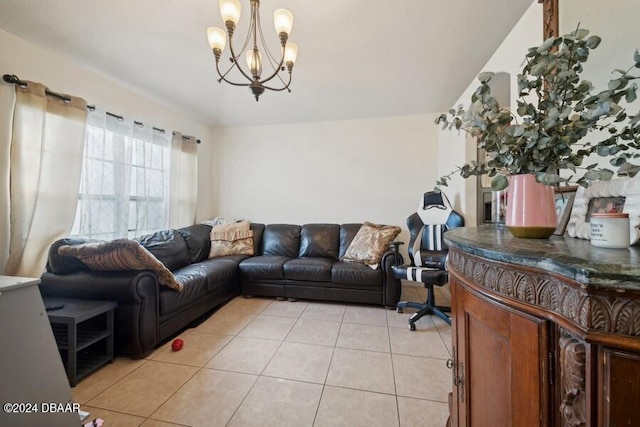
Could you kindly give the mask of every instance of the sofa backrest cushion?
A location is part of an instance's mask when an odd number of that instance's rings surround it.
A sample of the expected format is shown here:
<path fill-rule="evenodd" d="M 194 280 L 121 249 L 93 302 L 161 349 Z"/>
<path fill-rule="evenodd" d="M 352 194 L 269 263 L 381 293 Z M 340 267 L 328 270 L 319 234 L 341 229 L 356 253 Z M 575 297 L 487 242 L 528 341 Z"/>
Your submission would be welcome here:
<path fill-rule="evenodd" d="M 169 229 L 171 230 L 164 230 L 136 238 L 139 243 L 165 265 L 170 271 L 182 267 L 191 263 L 190 253 L 186 241 L 177 230 Z"/>
<path fill-rule="evenodd" d="M 203 224 L 199 224 L 177 229 L 177 230 L 182 236 L 188 248 L 191 263 L 199 262 L 207 258 L 209 254 L 211 241 L 210 240 L 210 235 L 211 227 Z"/>
<path fill-rule="evenodd" d="M 300 242 L 300 232 L 301 228 L 299 225 L 277 224 L 266 225 L 262 238 L 261 254 L 269 256 L 283 256 L 291 258 L 298 257 Z"/>
<path fill-rule="evenodd" d="M 46 267 L 46 271 L 58 274 L 69 274 L 78 271 L 88 271 L 90 268 L 75 256 L 65 255 L 59 254 L 58 251 L 61 246 L 74 246 L 92 242 L 98 242 L 98 240 L 83 238 L 77 238 L 67 237 L 56 241 L 50 246 L 48 260 Z"/>
<path fill-rule="evenodd" d="M 260 223 L 251 223 L 250 228 L 253 232 L 254 254 L 260 254 L 262 238 L 265 229 L 265 225 Z"/>
<path fill-rule="evenodd" d="M 306 224 L 301 227 L 299 257 L 319 257 L 337 260 L 339 253 L 340 225 L 335 224 Z"/>
<path fill-rule="evenodd" d="M 340 239 L 339 258 L 342 258 L 353 239 L 360 229 L 362 225 L 361 223 L 356 223 L 352 224 L 342 224 L 340 227 Z"/>

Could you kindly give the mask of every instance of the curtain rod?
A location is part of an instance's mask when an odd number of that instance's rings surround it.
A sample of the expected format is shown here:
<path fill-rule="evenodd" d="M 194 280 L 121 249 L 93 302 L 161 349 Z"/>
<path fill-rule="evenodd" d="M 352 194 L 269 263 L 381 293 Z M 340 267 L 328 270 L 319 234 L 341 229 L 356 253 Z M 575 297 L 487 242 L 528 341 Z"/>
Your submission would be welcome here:
<path fill-rule="evenodd" d="M 17 85 L 23 88 L 28 88 L 28 82 L 20 80 L 16 75 L 3 74 L 3 80 L 8 83 Z M 53 97 L 60 100 L 66 103 L 70 103 L 72 98 L 52 91 L 45 87 L 45 95 Z M 124 120 L 124 117 L 110 112 L 106 112 L 106 114 L 117 119 L 121 121 Z M 92 105 L 87 105 L 87 109 L 92 112 L 95 111 L 96 107 Z M 152 129 L 165 134 L 165 130 L 160 128 L 152 127 Z M 138 126 L 142 127 L 145 125 L 141 122 L 134 120 L 134 124 Z M 190 137 L 182 135 L 182 139 L 190 139 Z M 199 144 L 201 143 L 201 139 L 196 139 L 196 143 Z M 176 131 L 171 133 L 175 135 Z"/>

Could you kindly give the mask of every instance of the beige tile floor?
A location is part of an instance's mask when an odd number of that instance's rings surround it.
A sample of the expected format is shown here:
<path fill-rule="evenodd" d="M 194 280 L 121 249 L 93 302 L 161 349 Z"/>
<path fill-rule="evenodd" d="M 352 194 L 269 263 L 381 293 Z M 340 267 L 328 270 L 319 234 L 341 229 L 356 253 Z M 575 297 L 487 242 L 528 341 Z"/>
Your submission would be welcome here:
<path fill-rule="evenodd" d="M 450 354 L 451 328 L 438 318 L 426 317 L 417 322 L 417 331 L 408 331 L 407 320 L 413 309 L 401 314 L 381 307 L 346 304 L 299 301 L 293 302 L 262 298 L 245 299 L 239 296 L 197 326 L 183 332 L 184 349 L 173 353 L 168 342 L 143 360 L 119 358 L 79 383 L 73 390 L 74 397 L 91 416 L 105 419 L 105 427 L 124 426 L 400 426 L 444 426 L 448 415 L 447 395 L 451 388 L 451 373 L 445 366 Z M 426 296 L 423 288 L 404 282 L 402 300 L 422 301 Z M 445 289 L 437 292 L 438 303 L 448 304 L 449 296 Z"/>

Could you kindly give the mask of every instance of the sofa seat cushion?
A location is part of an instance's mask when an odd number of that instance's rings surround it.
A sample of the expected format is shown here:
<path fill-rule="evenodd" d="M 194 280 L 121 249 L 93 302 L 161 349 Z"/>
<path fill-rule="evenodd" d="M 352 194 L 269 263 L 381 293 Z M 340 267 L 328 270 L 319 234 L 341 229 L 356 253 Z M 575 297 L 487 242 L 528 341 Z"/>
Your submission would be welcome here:
<path fill-rule="evenodd" d="M 352 262 L 338 261 L 333 264 L 331 271 L 331 280 L 334 284 L 341 285 L 345 287 L 372 288 L 382 288 L 383 273 L 381 268 L 374 270 L 365 264 Z"/>
<path fill-rule="evenodd" d="M 236 268 L 244 259 L 250 258 L 250 256 L 246 255 L 228 255 L 224 256 L 215 258 L 217 260 L 225 260 L 234 262 L 236 264 Z"/>
<path fill-rule="evenodd" d="M 290 280 L 312 281 L 319 282 L 331 282 L 331 271 L 332 265 L 337 261 L 325 258 L 302 257 L 300 258 L 292 259 L 286 262 L 283 268 L 284 274 L 284 278 Z"/>
<path fill-rule="evenodd" d="M 276 256 L 264 255 L 262 256 L 257 256 L 246 259 L 240 263 L 239 267 L 242 278 L 247 280 L 264 279 L 284 279 L 283 268 L 284 264 L 292 258 L 284 256 Z"/>
<path fill-rule="evenodd" d="M 212 291 L 238 281 L 238 263 L 230 259 L 222 258 L 206 259 L 199 263 L 190 265 L 179 270 L 181 274 L 189 274 L 204 275 L 207 279 L 207 290 Z"/>
<path fill-rule="evenodd" d="M 159 294 L 159 309 L 160 315 L 166 314 L 178 309 L 183 309 L 202 297 L 208 291 L 208 282 L 206 274 L 203 274 L 200 264 L 193 264 L 180 269 L 174 273 L 175 278 L 182 286 L 182 291 L 178 292 L 162 287 Z"/>

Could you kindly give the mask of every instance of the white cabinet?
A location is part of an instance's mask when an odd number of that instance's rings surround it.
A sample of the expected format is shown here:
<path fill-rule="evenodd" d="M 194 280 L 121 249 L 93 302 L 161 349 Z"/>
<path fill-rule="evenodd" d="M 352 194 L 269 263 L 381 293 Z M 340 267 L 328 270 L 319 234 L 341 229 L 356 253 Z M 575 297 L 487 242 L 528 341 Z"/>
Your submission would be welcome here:
<path fill-rule="evenodd" d="M 5 406 L 0 413 L 0 426 L 29 426 L 67 427 L 80 425 L 79 413 L 69 411 L 73 403 L 70 387 L 66 375 L 38 287 L 39 279 L 0 276 L 0 403 L 4 405 L 12 403 L 25 405 L 12 405 L 16 412 L 7 413 Z M 25 414 L 26 409 L 33 411 Z"/>

